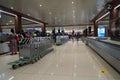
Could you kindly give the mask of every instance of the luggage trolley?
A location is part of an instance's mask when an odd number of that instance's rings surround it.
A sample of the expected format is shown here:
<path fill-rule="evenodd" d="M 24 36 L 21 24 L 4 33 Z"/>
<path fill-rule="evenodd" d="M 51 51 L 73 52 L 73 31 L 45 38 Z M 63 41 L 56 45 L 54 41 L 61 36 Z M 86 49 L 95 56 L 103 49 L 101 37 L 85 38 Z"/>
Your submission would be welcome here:
<path fill-rule="evenodd" d="M 52 42 L 51 38 L 47 37 L 41 37 L 40 40 L 41 40 L 40 43 L 41 41 L 40 45 L 41 47 L 39 49 L 39 53 L 40 57 L 42 57 L 46 55 L 48 53 L 53 50 L 52 43 Z"/>
<path fill-rule="evenodd" d="M 46 37 L 42 38 L 44 37 L 36 37 L 34 38 L 26 38 L 22 40 L 21 41 L 19 44 L 19 52 L 20 50 L 19 56 L 19 60 L 17 60 L 13 62 L 8 63 L 8 65 L 11 65 L 13 69 L 17 69 L 16 68 L 25 64 L 32 63 L 33 65 L 33 63 L 38 61 L 38 60 L 49 52 L 53 50 L 52 43 L 51 44 L 51 39 Z"/>
<path fill-rule="evenodd" d="M 12 68 L 15 69 L 19 66 L 23 66 L 21 65 L 26 64 L 30 62 L 31 60 L 32 62 L 32 58 L 30 57 L 31 53 L 30 55 L 30 51 L 29 47 L 30 49 L 32 44 L 30 44 L 30 39 L 25 38 L 24 40 L 23 38 L 19 44 L 19 52 L 20 50 L 19 56 L 19 60 L 17 60 L 13 62 L 8 63 L 8 65 L 12 65 Z M 28 56 L 29 56 L 29 57 L 28 58 Z"/>

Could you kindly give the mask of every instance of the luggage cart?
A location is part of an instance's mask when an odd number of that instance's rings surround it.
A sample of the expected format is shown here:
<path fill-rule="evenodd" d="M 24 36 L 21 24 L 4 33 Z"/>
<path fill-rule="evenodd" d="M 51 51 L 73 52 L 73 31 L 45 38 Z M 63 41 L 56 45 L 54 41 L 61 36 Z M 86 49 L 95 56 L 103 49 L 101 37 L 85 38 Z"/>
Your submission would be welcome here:
<path fill-rule="evenodd" d="M 62 43 L 61 36 L 57 36 L 56 39 L 56 45 L 62 45 Z"/>
<path fill-rule="evenodd" d="M 56 44 L 57 46 L 61 45 L 65 43 L 69 40 L 69 37 L 67 36 L 57 36 L 56 39 Z"/>
<path fill-rule="evenodd" d="M 39 54 L 41 58 L 47 54 L 48 53 L 52 51 L 53 49 L 52 45 L 52 41 L 51 38 L 47 37 L 43 37 L 39 40 L 42 40 L 40 41 L 42 45 L 39 46 L 43 46 L 39 48 Z"/>
<path fill-rule="evenodd" d="M 13 69 L 16 69 L 18 67 L 31 62 L 31 64 L 33 60 L 31 52 L 30 51 L 32 47 L 33 49 L 33 44 L 30 44 L 30 39 L 25 38 L 25 39 L 22 40 L 19 44 L 19 52 L 20 50 L 19 56 L 19 60 L 17 60 L 13 62 L 8 63 L 8 65 L 11 65 Z"/>
<path fill-rule="evenodd" d="M 44 37 L 36 37 L 34 38 L 26 38 L 22 40 L 21 41 L 19 44 L 19 52 L 20 50 L 19 56 L 19 60 L 17 60 L 13 62 L 8 63 L 8 65 L 11 65 L 13 69 L 17 69 L 16 68 L 25 64 L 32 63 L 32 65 L 35 61 L 36 62 L 45 55 L 49 52 L 53 50 L 52 43 L 51 44 L 51 39 L 46 37 L 42 38 Z"/>

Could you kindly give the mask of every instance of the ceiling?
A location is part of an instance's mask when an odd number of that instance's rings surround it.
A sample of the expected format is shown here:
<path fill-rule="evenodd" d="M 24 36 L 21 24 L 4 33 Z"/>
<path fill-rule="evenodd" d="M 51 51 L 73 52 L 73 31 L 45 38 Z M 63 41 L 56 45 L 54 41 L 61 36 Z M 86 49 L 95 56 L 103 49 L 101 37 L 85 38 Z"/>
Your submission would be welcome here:
<path fill-rule="evenodd" d="M 39 19 L 48 23 L 50 25 L 48 26 L 63 25 L 70 25 L 85 24 L 89 24 L 89 22 L 103 7 L 106 2 L 111 1 L 109 0 L 0 0 L 0 5 L 2 5 L 6 7 L 10 8 L 23 13 L 33 17 Z M 7 17 L 3 16 L 2 19 L 2 24 L 10 23 L 12 21 L 9 21 L 14 19 L 12 17 L 11 19 L 8 15 Z M 12 22 L 14 22 L 13 20 Z"/>

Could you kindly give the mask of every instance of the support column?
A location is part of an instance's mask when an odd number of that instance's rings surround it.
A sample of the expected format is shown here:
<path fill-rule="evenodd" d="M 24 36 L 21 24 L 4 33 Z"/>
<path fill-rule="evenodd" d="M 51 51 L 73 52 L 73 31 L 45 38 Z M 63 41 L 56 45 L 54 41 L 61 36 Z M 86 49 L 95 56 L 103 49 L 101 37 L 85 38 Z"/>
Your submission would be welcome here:
<path fill-rule="evenodd" d="M 0 32 L 2 32 L 2 29 L 0 24 Z"/>
<path fill-rule="evenodd" d="M 0 32 L 2 32 L 1 21 L 1 17 L 0 20 Z"/>
<path fill-rule="evenodd" d="M 17 15 L 16 17 L 15 15 L 15 32 L 18 33 L 22 30 L 22 26 L 21 19 L 21 15 Z"/>
<path fill-rule="evenodd" d="M 114 20 L 112 21 L 110 21 L 109 34 L 112 40 L 115 36 L 116 34 L 116 27 L 120 26 L 116 24 L 119 24 L 119 21 L 114 19 L 117 19 L 119 16 L 119 11 L 117 9 L 113 9 L 110 13 L 110 20 Z"/>
<path fill-rule="evenodd" d="M 94 36 L 97 37 L 98 35 L 98 22 L 94 21 Z"/>
<path fill-rule="evenodd" d="M 2 32 L 1 22 L 0 25 L 0 32 Z"/>
<path fill-rule="evenodd" d="M 42 27 L 42 36 L 46 36 L 46 25 L 45 23 Z"/>

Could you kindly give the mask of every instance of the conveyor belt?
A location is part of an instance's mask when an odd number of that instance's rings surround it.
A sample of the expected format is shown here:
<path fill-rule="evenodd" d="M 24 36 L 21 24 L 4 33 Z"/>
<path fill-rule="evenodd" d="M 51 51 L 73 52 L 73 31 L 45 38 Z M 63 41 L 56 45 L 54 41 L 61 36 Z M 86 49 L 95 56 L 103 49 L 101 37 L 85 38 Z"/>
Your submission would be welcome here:
<path fill-rule="evenodd" d="M 99 53 L 100 57 L 101 56 L 111 65 L 119 72 L 120 72 L 120 46 L 118 45 L 105 42 L 96 40 L 91 38 L 87 38 L 85 39 L 88 45 L 92 48 L 98 53 Z"/>

